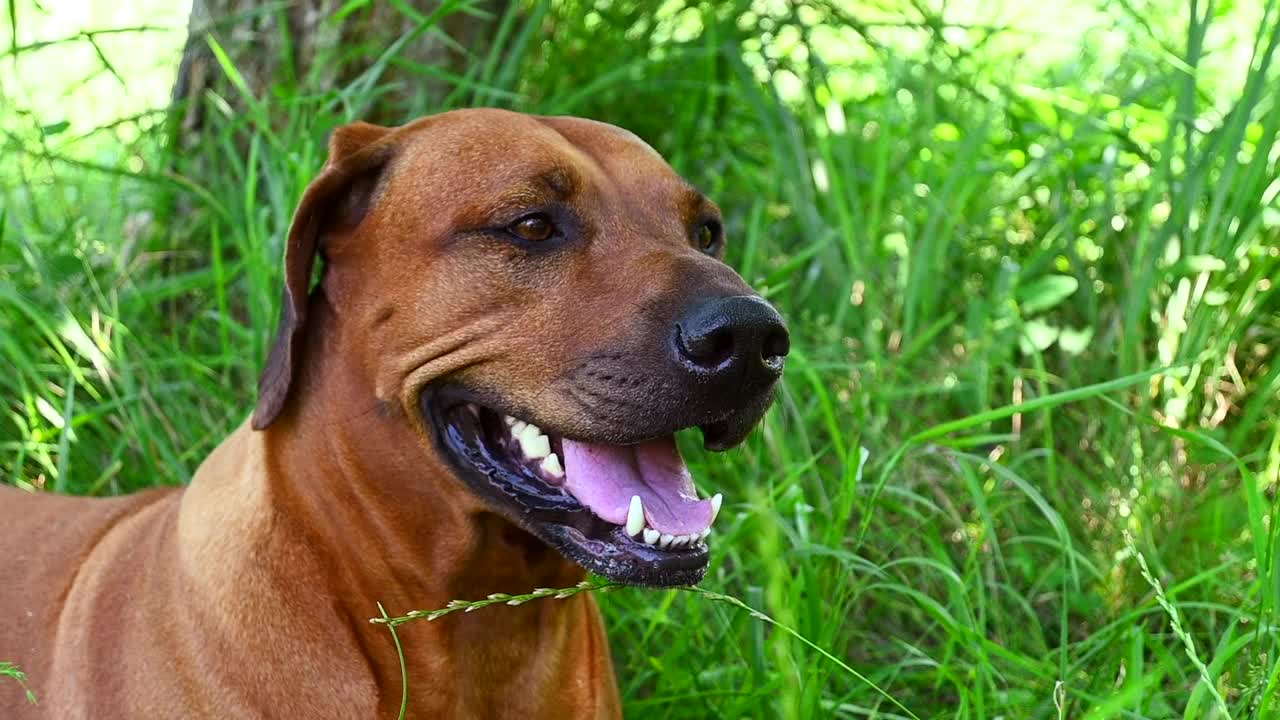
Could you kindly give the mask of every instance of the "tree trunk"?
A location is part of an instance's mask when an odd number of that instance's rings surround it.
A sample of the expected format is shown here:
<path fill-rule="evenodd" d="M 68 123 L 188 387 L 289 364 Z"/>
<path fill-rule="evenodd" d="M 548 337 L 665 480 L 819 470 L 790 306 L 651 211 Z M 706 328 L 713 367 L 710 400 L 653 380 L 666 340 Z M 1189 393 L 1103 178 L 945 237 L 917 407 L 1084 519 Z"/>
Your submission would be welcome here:
<path fill-rule="evenodd" d="M 181 135 L 200 134 L 215 96 L 228 104 L 233 113 L 246 109 L 241 90 L 223 68 L 211 46 L 216 43 L 254 98 L 269 99 L 273 92 L 323 93 L 341 88 L 367 70 L 385 50 L 407 35 L 412 35 L 378 77 L 378 84 L 396 89 L 382 97 L 398 100 L 376 101 L 360 119 L 397 125 L 411 118 L 403 117 L 403 98 L 413 96 L 417 107 L 436 107 L 452 88 L 437 72 L 423 74 L 425 68 L 461 76 L 471 56 L 483 57 L 492 43 L 497 24 L 511 0 L 480 0 L 472 2 L 409 0 L 399 8 L 386 0 L 370 0 L 349 10 L 344 0 L 194 0 L 189 21 L 189 37 L 173 92 L 174 104 L 182 109 L 177 132 Z"/>
<path fill-rule="evenodd" d="M 156 248 L 173 274 L 209 262 L 203 254 L 220 222 L 242 229 L 261 219 L 256 212 L 273 212 L 270 250 L 252 259 L 257 264 L 277 253 L 293 209 L 292 200 L 324 158 L 322 134 L 343 118 L 395 125 L 444 107 L 441 101 L 455 88 L 439 78 L 465 75 L 467 66 L 489 53 L 500 20 L 514 0 L 402 0 L 367 0 L 362 5 L 346 0 L 193 0 L 189 24 L 189 36 L 173 90 L 173 106 L 166 128 L 169 150 L 165 160 L 169 174 L 182 182 L 157 186 L 156 207 L 168 207 L 160 216 L 174 219 L 172 232 L 162 233 L 168 246 Z M 245 305 L 233 302 L 229 311 L 250 327 L 270 327 L 271 320 L 260 315 L 266 295 L 256 288 Z M 256 193 L 248 211 L 241 203 L 229 202 L 231 216 L 216 214 L 201 198 L 239 198 L 252 185 Z M 330 104 L 338 92 L 380 65 L 375 83 L 357 88 L 339 103 Z M 287 140 L 285 147 L 261 144 L 255 158 L 250 139 L 269 135 Z M 171 320 L 178 326 L 189 310 L 174 300 Z M 314 167 L 298 172 L 295 151 Z M 228 257 L 245 249 L 243 243 L 221 250 Z M 397 49 L 391 62 L 379 63 L 393 46 Z"/>

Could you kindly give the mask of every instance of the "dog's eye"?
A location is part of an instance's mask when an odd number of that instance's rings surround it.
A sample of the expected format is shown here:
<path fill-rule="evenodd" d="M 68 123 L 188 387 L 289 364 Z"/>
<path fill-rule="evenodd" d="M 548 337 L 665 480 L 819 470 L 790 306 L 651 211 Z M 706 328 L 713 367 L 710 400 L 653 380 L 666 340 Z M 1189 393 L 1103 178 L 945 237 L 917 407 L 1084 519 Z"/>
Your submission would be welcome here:
<path fill-rule="evenodd" d="M 519 219 L 508 228 L 511 233 L 524 240 L 532 242 L 540 242 L 550 239 L 556 232 L 555 226 L 547 216 L 542 214 L 532 214 Z"/>
<path fill-rule="evenodd" d="M 704 253 L 711 254 L 717 251 L 720 245 L 721 233 L 721 229 L 719 223 L 715 221 L 708 221 L 700 224 L 696 229 L 695 240 L 699 249 Z"/>

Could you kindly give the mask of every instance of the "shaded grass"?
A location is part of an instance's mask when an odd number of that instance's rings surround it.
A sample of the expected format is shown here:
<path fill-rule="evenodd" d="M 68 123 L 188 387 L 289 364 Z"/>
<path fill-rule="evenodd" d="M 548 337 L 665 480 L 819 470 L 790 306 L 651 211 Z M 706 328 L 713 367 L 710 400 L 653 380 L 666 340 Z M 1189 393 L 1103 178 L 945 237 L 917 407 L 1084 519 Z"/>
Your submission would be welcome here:
<path fill-rule="evenodd" d="M 371 50 L 365 74 L 333 92 L 282 86 L 238 115 L 219 112 L 197 148 L 217 171 L 188 176 L 156 132 L 71 143 L 40 117 L 7 113 L 0 232 L 0 354 L 13 369 L 1 377 L 0 452 L 8 482 L 99 495 L 186 481 L 207 452 L 247 411 L 275 313 L 280 245 L 297 197 L 323 161 L 323 134 L 381 103 L 406 116 L 474 103 L 589 115 L 634 129 L 725 207 L 732 263 L 788 315 L 796 345 L 778 403 L 743 449 L 709 457 L 681 438 L 699 484 L 727 495 L 705 588 L 767 613 L 776 627 L 687 593 L 621 590 L 602 596 L 628 713 L 664 717 L 906 717 L 991 718 L 1268 717 L 1277 712 L 1279 588 L 1275 521 L 1280 458 L 1280 211 L 1277 207 L 1277 2 L 1242 37 L 1254 56 L 1238 90 L 1224 91 L 1205 67 L 1218 49 L 1206 43 L 1224 17 L 1205 4 L 1152 3 L 1105 17 L 1126 40 L 1113 55 L 1094 50 L 1083 32 L 1078 56 L 1053 67 L 1024 70 L 1001 34 L 964 28 L 921 6 L 890 17 L 825 2 L 771 15 L 746 3 L 674 6 L 658 19 L 646 4 L 534 3 L 499 20 L 504 40 L 472 60 L 443 103 L 379 84 L 402 42 Z M 440 15 L 419 18 L 425 33 Z"/>

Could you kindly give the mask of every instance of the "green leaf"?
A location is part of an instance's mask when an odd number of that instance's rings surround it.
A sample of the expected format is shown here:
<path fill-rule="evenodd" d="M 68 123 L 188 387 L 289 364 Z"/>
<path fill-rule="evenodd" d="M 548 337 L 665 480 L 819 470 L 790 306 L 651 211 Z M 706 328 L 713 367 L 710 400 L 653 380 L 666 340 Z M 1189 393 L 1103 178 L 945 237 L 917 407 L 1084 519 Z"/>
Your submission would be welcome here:
<path fill-rule="evenodd" d="M 1168 272 L 1174 276 L 1182 276 L 1195 275 L 1204 272 L 1219 272 L 1226 269 L 1226 262 L 1212 255 L 1193 255 L 1181 259 L 1168 268 Z"/>
<path fill-rule="evenodd" d="M 1049 309 L 1059 304 L 1076 292 L 1079 284 L 1075 277 L 1064 275 L 1050 275 L 1034 281 L 1019 288 L 1017 295 L 1019 307 L 1024 315 L 1032 315 Z"/>
<path fill-rule="evenodd" d="M 360 10 L 364 9 L 370 4 L 371 0 L 348 0 L 338 11 L 334 13 L 329 22 L 336 25 L 348 16 Z"/>
<path fill-rule="evenodd" d="M 1033 320 L 1023 324 L 1023 333 L 1020 339 L 1020 344 L 1024 353 L 1029 354 L 1035 351 L 1044 352 L 1059 338 L 1060 332 L 1059 328 L 1039 320 Z"/>
<path fill-rule="evenodd" d="M 942 142 L 956 142 L 960 137 L 960 131 L 958 127 L 951 123 L 939 123 L 933 127 L 932 133 L 935 140 Z"/>
<path fill-rule="evenodd" d="M 1086 327 L 1082 329 L 1077 329 L 1070 327 L 1065 327 L 1060 330 L 1057 340 L 1059 347 L 1065 352 L 1071 355 L 1080 355 L 1087 349 L 1092 339 L 1094 332 L 1093 327 Z"/>

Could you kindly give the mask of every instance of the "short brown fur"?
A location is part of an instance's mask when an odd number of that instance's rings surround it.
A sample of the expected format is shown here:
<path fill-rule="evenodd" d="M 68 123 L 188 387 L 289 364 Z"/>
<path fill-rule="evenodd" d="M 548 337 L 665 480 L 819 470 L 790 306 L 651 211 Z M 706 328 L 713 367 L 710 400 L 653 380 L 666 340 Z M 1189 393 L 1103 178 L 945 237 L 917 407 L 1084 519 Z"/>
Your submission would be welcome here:
<path fill-rule="evenodd" d="M 623 131 L 590 121 L 479 110 L 443 114 L 392 130 L 359 123 L 334 134 L 329 161 L 300 204 L 288 241 L 285 296 L 279 335 L 264 373 L 256 412 L 203 462 L 190 485 L 112 499 L 71 498 L 0 487 L 0 659 L 15 661 L 27 672 L 40 704 L 28 705 L 13 682 L 0 682 L 0 718 L 395 718 L 401 698 L 400 665 L 386 628 L 368 623 L 381 602 L 391 613 L 442 606 L 450 600 L 574 584 L 584 571 L 491 510 L 461 483 L 434 445 L 417 402 L 424 387 L 441 377 L 501 391 L 514 408 L 534 408 L 569 431 L 591 424 L 590 410 L 549 389 L 577 358 L 602 351 L 695 267 L 706 283 L 747 291 L 734 273 L 686 243 L 690 190 L 649 147 Z M 594 599 L 583 595 L 408 624 L 401 629 L 409 679 L 410 717 L 610 718 L 621 714 L 605 633 Z M 601 241 L 559 259 L 513 260 L 514 247 L 466 234 L 466 228 L 494 225 L 533 195 L 570 192 L 582 220 Z M 315 291 L 308 288 L 315 257 L 325 257 L 327 270 Z"/>

